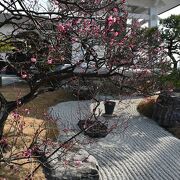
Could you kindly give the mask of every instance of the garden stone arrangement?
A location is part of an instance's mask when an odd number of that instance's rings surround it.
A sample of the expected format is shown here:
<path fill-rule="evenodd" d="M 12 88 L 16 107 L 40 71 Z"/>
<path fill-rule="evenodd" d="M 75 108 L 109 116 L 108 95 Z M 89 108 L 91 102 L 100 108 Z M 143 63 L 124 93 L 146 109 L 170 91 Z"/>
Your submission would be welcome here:
<path fill-rule="evenodd" d="M 159 96 L 156 102 L 153 115 L 153 119 L 155 119 L 158 123 L 159 125 L 167 127 L 175 127 L 180 126 L 180 90 L 175 90 L 172 92 L 162 92 Z"/>
<path fill-rule="evenodd" d="M 111 129 L 110 133 L 104 138 L 92 139 L 82 134 L 75 140 L 81 144 L 82 148 L 95 158 L 97 160 L 99 169 L 99 179 L 104 180 L 140 180 L 138 179 L 147 180 L 155 179 L 162 180 L 179 180 L 180 174 L 180 140 L 176 138 L 168 132 L 161 128 L 157 123 L 152 120 L 142 116 L 136 111 L 137 104 L 143 99 L 139 97 L 135 97 L 131 99 L 126 98 L 119 104 L 117 100 L 114 112 L 116 116 L 108 119 L 108 128 Z M 49 114 L 56 119 L 61 132 L 65 129 L 59 138 L 60 142 L 66 140 L 80 130 L 77 124 L 80 119 L 84 119 L 88 117 L 94 105 L 93 101 L 71 101 L 58 104 L 49 109 Z M 98 112 L 104 113 L 104 104 L 101 101 Z M 105 120 L 101 116 L 101 120 Z M 77 167 L 77 174 L 79 173 Z"/>
<path fill-rule="evenodd" d="M 61 154 L 63 154 L 65 150 L 66 149 L 62 148 L 50 157 L 44 168 L 46 179 L 51 180 L 78 180 L 82 179 L 87 180 L 99 180 L 99 168 L 97 160 L 85 150 L 80 146 L 76 144 L 62 157 L 61 158 Z M 46 146 L 46 154 L 49 152 L 53 152 L 54 148 L 58 148 L 58 143 L 54 146 L 53 150 L 51 146 Z M 43 162 L 43 159 L 40 160 Z M 43 157 L 46 158 L 46 156 Z"/>

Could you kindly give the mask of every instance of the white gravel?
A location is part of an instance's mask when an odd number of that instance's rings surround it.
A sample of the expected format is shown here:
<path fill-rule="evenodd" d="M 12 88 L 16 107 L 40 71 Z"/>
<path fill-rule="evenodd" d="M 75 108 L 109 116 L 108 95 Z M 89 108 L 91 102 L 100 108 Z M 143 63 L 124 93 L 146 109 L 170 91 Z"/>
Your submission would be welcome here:
<path fill-rule="evenodd" d="M 84 148 L 97 159 L 100 167 L 100 175 L 102 180 L 180 180 L 180 140 L 176 138 L 159 126 L 153 121 L 147 118 L 140 116 L 136 109 L 138 102 L 140 102 L 141 98 L 134 98 L 130 100 L 126 98 L 119 105 L 117 100 L 114 114 L 118 115 L 112 118 L 105 118 L 101 116 L 100 120 L 108 122 L 108 128 L 116 126 L 105 138 L 92 140 L 91 138 L 85 137 L 83 134 L 76 139 L 84 146 Z M 80 130 L 77 125 L 78 120 L 89 117 L 95 104 L 93 101 L 70 101 L 57 104 L 49 109 L 49 114 L 56 119 L 61 132 L 60 140 L 65 140 Z M 102 115 L 104 112 L 103 102 L 101 102 L 97 112 L 100 111 Z M 67 131 L 66 133 L 62 133 L 62 130 Z"/>

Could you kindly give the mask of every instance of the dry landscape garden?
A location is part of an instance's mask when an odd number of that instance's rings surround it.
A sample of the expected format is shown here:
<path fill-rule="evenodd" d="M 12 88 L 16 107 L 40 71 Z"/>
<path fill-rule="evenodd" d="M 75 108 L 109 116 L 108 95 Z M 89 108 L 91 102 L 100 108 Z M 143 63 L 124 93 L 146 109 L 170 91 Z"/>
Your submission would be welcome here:
<path fill-rule="evenodd" d="M 151 10 L 155 7 L 152 3 L 162 8 L 163 4 L 157 4 L 163 1 L 145 0 L 146 7 L 137 7 L 136 1 L 125 0 L 3 0 L 0 3 L 0 124 L 0 179 L 9 180 L 30 179 L 39 180 L 132 180 L 178 180 L 180 176 L 180 73 L 179 65 L 180 59 L 180 15 L 172 15 L 165 19 L 161 19 L 159 26 L 153 26 L 154 20 L 146 18 L 154 15 Z M 138 17 L 140 12 L 146 12 L 142 18 Z M 150 22 L 148 27 L 143 26 L 147 20 Z M 148 12 L 147 7 L 151 7 Z"/>

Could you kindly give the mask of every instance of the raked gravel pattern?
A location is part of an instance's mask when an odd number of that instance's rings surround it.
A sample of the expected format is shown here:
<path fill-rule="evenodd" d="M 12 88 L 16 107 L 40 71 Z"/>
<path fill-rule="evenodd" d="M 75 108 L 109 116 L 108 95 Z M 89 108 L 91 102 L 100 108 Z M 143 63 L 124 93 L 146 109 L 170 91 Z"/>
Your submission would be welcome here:
<path fill-rule="evenodd" d="M 117 100 L 114 114 L 117 116 L 111 118 L 99 117 L 103 121 L 108 122 L 108 128 L 113 130 L 104 138 L 94 140 L 83 135 L 80 135 L 76 140 L 80 142 L 88 152 L 96 158 L 99 164 L 101 180 L 180 180 L 180 140 L 176 138 L 159 126 L 153 121 L 145 117 L 140 116 L 136 109 L 137 105 L 143 98 L 135 97 L 131 99 L 125 97 L 119 105 Z M 61 141 L 66 139 L 79 131 L 77 124 L 79 119 L 84 119 L 89 117 L 95 104 L 93 101 L 70 101 L 57 104 L 49 109 L 49 114 L 56 119 L 62 135 L 59 137 Z M 96 112 L 104 113 L 103 101 L 102 101 Z"/>

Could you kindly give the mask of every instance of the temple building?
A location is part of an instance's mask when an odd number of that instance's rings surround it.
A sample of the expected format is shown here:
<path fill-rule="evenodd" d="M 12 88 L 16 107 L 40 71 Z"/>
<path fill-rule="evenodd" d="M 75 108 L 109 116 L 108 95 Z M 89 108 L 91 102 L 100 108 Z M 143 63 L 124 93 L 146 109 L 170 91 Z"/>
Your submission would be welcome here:
<path fill-rule="evenodd" d="M 180 5 L 180 0 L 127 0 L 128 9 L 129 13 L 129 18 L 133 18 L 140 19 L 140 21 L 142 25 L 147 24 L 148 27 L 153 27 L 158 25 L 158 15 L 159 15 L 167 11 Z"/>

